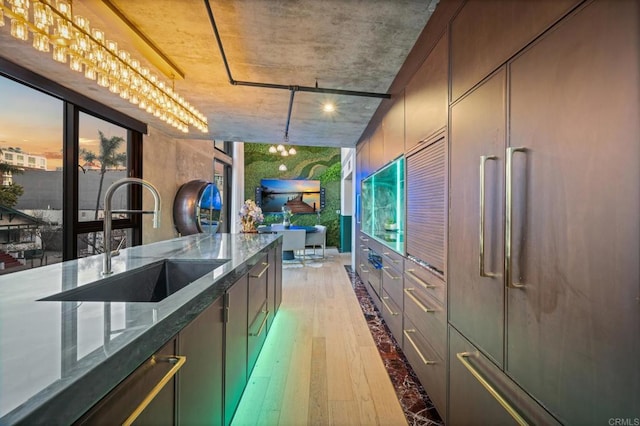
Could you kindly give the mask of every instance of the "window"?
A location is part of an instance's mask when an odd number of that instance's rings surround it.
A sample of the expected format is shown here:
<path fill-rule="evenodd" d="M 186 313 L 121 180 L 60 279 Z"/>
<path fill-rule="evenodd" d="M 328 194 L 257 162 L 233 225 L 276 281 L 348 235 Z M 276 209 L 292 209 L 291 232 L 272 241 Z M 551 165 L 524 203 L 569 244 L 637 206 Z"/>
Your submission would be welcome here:
<path fill-rule="evenodd" d="M 15 260 L 38 266 L 62 261 L 62 250 L 63 184 L 63 174 L 54 168 L 42 170 L 33 168 L 4 173 L 0 199 L 0 207 L 14 216 L 14 220 L 7 220 L 8 214 L 1 215 L 6 220 L 0 220 L 0 229 L 7 235 L 0 242 L 0 250 L 11 255 Z M 16 150 L 49 157 L 52 165 L 61 165 L 63 145 L 63 102 L 55 98 L 0 76 L 0 92 L 4 94 L 0 98 L 0 128 L 3 134 L 1 148 L 5 153 L 4 157 L 7 162 L 12 161 L 14 156 L 19 164 L 24 164 L 25 154 L 10 153 L 6 150 Z M 35 165 L 35 156 L 27 156 L 29 165 Z M 5 273 L 11 270 L 8 266 Z"/>
<path fill-rule="evenodd" d="M 19 75 L 21 81 L 38 81 L 46 91 L 60 97 L 49 95 L 0 75 L 0 140 L 2 183 L 0 187 L 0 251 L 7 252 L 30 268 L 102 252 L 103 204 L 104 192 L 116 178 L 128 176 L 140 177 L 142 156 L 142 132 L 147 130 L 143 124 L 101 105 L 91 102 L 60 86 L 12 65 L 9 69 Z M 141 242 L 141 218 L 124 216 L 113 220 L 113 247 L 137 245 Z M 139 209 L 142 197 L 139 189 L 121 188 L 116 195 L 121 198 L 117 207 Z M 101 137 L 110 142 L 122 139 L 117 146 L 101 157 Z M 20 217 L 20 228 L 12 228 L 1 219 L 9 217 L 4 211 Z M 25 166 L 29 167 L 18 171 L 13 166 Z M 5 63 L 0 57 L 0 72 Z M 72 104 L 69 99 L 76 101 L 83 105 Z M 7 267 L 2 273 L 12 272 Z M 83 103 L 87 103 L 92 109 L 87 109 Z M 91 152 L 96 156 L 90 162 Z"/>

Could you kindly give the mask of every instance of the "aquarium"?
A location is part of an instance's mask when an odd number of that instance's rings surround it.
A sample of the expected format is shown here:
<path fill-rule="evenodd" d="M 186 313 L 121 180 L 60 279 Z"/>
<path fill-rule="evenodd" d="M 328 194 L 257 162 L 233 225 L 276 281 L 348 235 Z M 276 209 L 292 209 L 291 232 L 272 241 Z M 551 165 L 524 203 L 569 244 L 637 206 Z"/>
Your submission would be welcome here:
<path fill-rule="evenodd" d="M 404 255 L 405 209 L 405 162 L 404 157 L 400 157 L 362 181 L 361 196 L 361 231 L 397 252 Z"/>

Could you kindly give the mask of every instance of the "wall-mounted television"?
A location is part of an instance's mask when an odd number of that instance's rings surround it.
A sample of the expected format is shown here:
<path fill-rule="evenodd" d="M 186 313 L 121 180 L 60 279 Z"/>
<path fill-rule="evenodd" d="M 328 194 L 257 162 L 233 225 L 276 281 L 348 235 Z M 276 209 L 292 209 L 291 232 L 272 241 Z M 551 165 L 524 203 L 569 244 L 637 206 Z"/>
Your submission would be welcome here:
<path fill-rule="evenodd" d="M 281 213 L 283 207 L 287 207 L 295 214 L 310 214 L 319 212 L 324 208 L 325 202 L 325 193 L 324 188 L 320 188 L 320 180 L 307 180 L 261 179 L 261 186 L 256 188 L 256 202 L 262 209 L 264 213 Z"/>

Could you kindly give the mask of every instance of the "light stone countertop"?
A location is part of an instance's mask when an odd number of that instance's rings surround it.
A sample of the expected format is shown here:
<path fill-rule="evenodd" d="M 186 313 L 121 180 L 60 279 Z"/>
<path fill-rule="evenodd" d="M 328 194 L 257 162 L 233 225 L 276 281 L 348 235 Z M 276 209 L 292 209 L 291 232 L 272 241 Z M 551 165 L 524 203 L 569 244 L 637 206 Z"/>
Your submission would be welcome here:
<path fill-rule="evenodd" d="M 112 261 L 113 276 L 163 259 L 229 259 L 229 261 L 205 276 L 159 302 L 58 302 L 37 300 L 66 290 L 79 287 L 102 279 L 102 255 L 75 260 L 0 276 L 0 425 L 20 423 L 33 424 L 67 424 L 73 422 L 189 323 L 260 259 L 262 251 L 276 244 L 277 234 L 198 234 L 122 250 Z"/>

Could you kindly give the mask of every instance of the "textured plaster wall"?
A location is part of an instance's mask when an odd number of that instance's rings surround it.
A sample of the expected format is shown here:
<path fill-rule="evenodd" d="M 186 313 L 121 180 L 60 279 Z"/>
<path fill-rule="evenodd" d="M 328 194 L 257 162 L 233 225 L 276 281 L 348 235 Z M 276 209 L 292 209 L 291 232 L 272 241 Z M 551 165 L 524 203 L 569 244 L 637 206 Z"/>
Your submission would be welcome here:
<path fill-rule="evenodd" d="M 143 137 L 143 177 L 157 188 L 161 196 L 161 221 L 160 228 L 153 229 L 151 215 L 145 215 L 143 219 L 143 244 L 170 239 L 177 236 L 173 222 L 172 211 L 175 194 L 181 185 L 191 180 L 200 179 L 209 181 L 213 180 L 213 166 L 214 150 L 213 141 L 176 139 L 163 133 L 158 129 L 149 127 L 149 134 Z M 143 195 L 143 205 L 145 210 L 153 208 L 153 197 L 146 189 Z"/>

